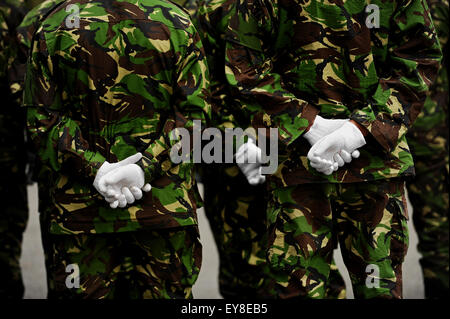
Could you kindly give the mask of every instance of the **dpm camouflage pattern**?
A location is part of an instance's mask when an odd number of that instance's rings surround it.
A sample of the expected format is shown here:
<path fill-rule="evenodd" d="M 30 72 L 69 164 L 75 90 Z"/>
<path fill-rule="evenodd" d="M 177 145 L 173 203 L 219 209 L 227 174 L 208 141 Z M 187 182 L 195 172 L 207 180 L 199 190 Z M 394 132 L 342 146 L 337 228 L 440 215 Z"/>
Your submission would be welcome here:
<path fill-rule="evenodd" d="M 279 153 L 279 166 L 277 172 L 268 178 L 272 188 L 309 183 L 331 183 L 371 181 L 414 174 L 413 162 L 405 136 L 407 130 L 414 121 L 423 106 L 428 88 L 436 76 L 441 58 L 441 51 L 429 10 L 425 0 L 394 0 L 310 1 L 288 0 L 284 1 L 252 0 L 240 0 L 235 3 L 236 12 L 231 18 L 227 29 L 226 74 L 229 84 L 234 87 L 233 93 L 243 101 L 253 104 L 252 123 L 254 127 L 277 127 L 281 142 Z M 367 145 L 361 148 L 361 157 L 328 176 L 319 173 L 309 165 L 306 155 L 310 148 L 309 142 L 300 137 L 311 124 L 316 114 L 329 118 L 351 118 L 368 130 Z M 376 5 L 379 9 L 379 27 L 371 27 L 365 22 L 369 15 L 366 11 L 368 5 Z"/>
<path fill-rule="evenodd" d="M 222 296 L 226 298 L 267 298 L 273 295 L 273 283 L 268 274 L 269 270 L 266 263 L 267 240 L 265 215 L 267 204 L 267 193 L 265 185 L 255 187 L 248 184 L 247 180 L 236 165 L 203 165 L 199 171 L 204 188 L 204 208 L 218 248 L 220 260 L 219 279 L 219 286 Z M 193 8 L 199 7 L 197 11 L 190 9 L 191 16 L 200 34 L 205 50 L 211 75 L 212 109 L 212 118 L 215 127 L 219 127 L 222 131 L 226 128 L 239 127 L 244 129 L 250 125 L 248 106 L 233 98 L 226 81 L 224 65 L 225 53 L 225 35 L 229 20 L 234 12 L 234 1 L 219 0 L 201 1 L 190 0 L 186 6 Z M 345 288 L 344 281 L 335 267 L 331 277 L 333 289 L 328 290 L 327 298 L 340 298 L 345 297 Z"/>
<path fill-rule="evenodd" d="M 143 228 L 154 229 L 196 225 L 197 189 L 193 173 L 193 163 L 173 164 L 170 159 L 170 150 L 179 140 L 170 140 L 169 133 L 175 128 L 192 128 L 195 118 L 204 122 L 210 117 L 207 64 L 199 37 L 186 12 L 170 2 L 157 0 L 95 1 L 67 1 L 52 11 L 43 21 L 34 38 L 31 58 L 28 64 L 23 105 L 27 106 L 28 127 L 43 167 L 39 181 L 48 184 L 51 206 L 39 208 L 47 217 L 51 233 L 60 234 L 102 233 L 132 231 Z M 143 199 L 123 209 L 110 209 L 92 185 L 96 172 L 104 161 L 115 162 L 140 151 L 144 156 L 140 164 L 145 173 L 146 181 L 152 185 L 152 192 L 144 195 Z M 68 14 L 64 8 L 73 4 L 79 8 L 79 19 L 67 24 Z M 72 26 L 78 20 L 79 26 Z"/>
<path fill-rule="evenodd" d="M 213 164 L 200 167 L 201 181 L 204 186 L 204 207 L 219 253 L 219 288 L 221 295 L 225 298 L 270 298 L 273 294 L 273 283 L 268 274 L 269 269 L 266 262 L 267 240 L 267 229 L 265 216 L 267 207 L 267 193 L 265 184 L 256 186 L 249 185 L 245 177 L 236 165 Z"/>
<path fill-rule="evenodd" d="M 44 247 L 47 252 L 46 257 L 48 292 L 48 299 L 157 299 L 192 298 L 192 287 L 198 277 L 201 261 L 202 247 L 200 243 L 196 226 L 168 229 L 162 229 L 155 231 L 140 231 L 123 233 L 66 235 L 56 235 L 47 233 L 43 237 Z M 69 277 L 79 275 L 79 288 L 75 278 Z"/>
<path fill-rule="evenodd" d="M 430 88 L 423 110 L 419 115 L 412 128 L 406 135 L 414 158 L 416 173 L 415 179 L 406 184 L 414 212 L 413 217 L 414 225 L 419 237 L 419 243 L 418 248 L 423 257 L 420 261 L 423 271 L 426 298 L 444 298 L 449 296 L 449 178 L 449 150 L 448 146 L 449 128 L 448 108 L 449 102 L 448 62 L 449 4 L 447 0 L 443 1 L 428 0 L 428 2 L 443 52 L 443 60 L 437 79 Z"/>
<path fill-rule="evenodd" d="M 16 58 L 18 64 L 23 64 L 24 74 L 25 72 L 25 67 L 31 46 L 32 37 L 40 25 L 41 20 L 57 5 L 65 0 L 47 0 L 45 1 L 33 1 L 37 4 L 30 10 L 29 10 L 21 22 L 16 31 L 19 44 L 19 51 Z M 24 75 L 11 84 L 12 90 L 18 94 L 23 95 L 24 79 Z"/>
<path fill-rule="evenodd" d="M 231 165 L 227 167 L 215 165 L 205 165 L 200 168 L 202 182 L 204 186 L 204 207 L 219 253 L 219 287 L 221 295 L 225 298 L 272 298 L 276 295 L 275 284 L 266 261 L 267 243 L 267 225 L 265 217 L 268 201 L 266 185 L 250 186 L 246 179 L 237 166 Z M 346 295 L 345 283 L 333 260 L 332 262 L 329 279 L 324 298 L 331 299 L 344 299 Z"/>
<path fill-rule="evenodd" d="M 17 35 L 19 43 L 19 52 L 16 57 L 16 63 L 17 65 L 21 64 L 26 65 L 27 60 L 31 48 L 31 44 L 33 36 L 39 27 L 42 19 L 57 5 L 63 2 L 63 0 L 46 0 L 36 5 L 26 14 L 21 23 L 17 28 Z M 50 189 L 52 181 L 48 180 L 47 179 L 45 184 L 43 178 L 38 184 L 38 207 L 44 210 L 52 205 L 48 190 Z M 29 179 L 36 181 L 40 168 L 44 171 L 43 176 L 45 176 L 45 168 L 41 167 L 38 159 L 35 153 L 31 151 L 34 149 L 29 138 L 28 141 L 29 145 L 28 150 L 29 174 Z M 12 83 L 12 88 L 18 94 L 23 95 L 24 83 L 24 78 L 20 78 L 14 83 Z M 44 226 L 45 220 L 43 220 L 42 226 Z M 45 227 L 42 231 L 47 231 Z"/>
<path fill-rule="evenodd" d="M 277 282 L 276 290 L 279 298 L 323 298 L 327 287 L 326 282 L 329 275 L 333 248 L 339 243 L 344 261 L 351 279 L 355 298 L 402 298 L 402 263 L 406 254 L 408 245 L 407 210 L 403 181 L 396 179 L 388 179 L 370 183 L 306 184 L 272 190 L 272 198 L 269 204 L 270 229 L 268 258 L 272 269 L 271 273 Z"/>
<path fill-rule="evenodd" d="M 245 177 L 235 164 L 202 164 L 199 170 L 200 179 L 204 186 L 204 209 L 215 239 L 219 254 L 219 288 L 221 295 L 225 298 L 268 298 L 272 295 L 271 288 L 273 284 L 267 274 L 266 253 L 267 242 L 265 212 L 267 207 L 267 194 L 265 184 L 255 187 L 249 185 Z M 244 117 L 238 106 L 239 101 L 232 100 L 226 81 L 224 70 L 224 61 L 225 45 L 223 37 L 230 13 L 227 8 L 233 7 L 223 1 L 205 1 L 191 0 L 189 1 L 176 1 L 186 8 L 190 8 L 189 12 L 202 40 L 204 46 L 210 72 L 211 103 L 212 109 L 212 124 L 223 132 L 225 128 L 240 127 L 244 129 L 249 126 L 249 119 Z"/>
<path fill-rule="evenodd" d="M 0 173 L 1 177 L 0 190 L 0 200 L 2 204 L 0 219 L 0 298 L 14 298 L 18 299 L 23 297 L 24 289 L 19 261 L 21 254 L 22 239 L 28 217 L 28 205 L 25 174 L 26 156 L 25 138 L 24 134 L 25 126 L 25 115 L 20 106 L 20 96 L 12 92 L 11 87 L 12 80 L 18 76 L 19 71 L 13 62 L 18 50 L 18 45 L 16 39 L 16 28 L 21 21 L 26 11 L 24 1 L 16 0 L 1 0 L 0 5 L 0 93 L 3 99 L 0 110 Z"/>

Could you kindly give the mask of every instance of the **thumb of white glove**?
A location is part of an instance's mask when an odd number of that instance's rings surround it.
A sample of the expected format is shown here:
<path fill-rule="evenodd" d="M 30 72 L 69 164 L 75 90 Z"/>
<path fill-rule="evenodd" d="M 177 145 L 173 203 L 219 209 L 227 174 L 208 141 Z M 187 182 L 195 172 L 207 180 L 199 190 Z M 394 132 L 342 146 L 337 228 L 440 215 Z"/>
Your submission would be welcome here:
<path fill-rule="evenodd" d="M 317 142 L 323 137 L 333 132 L 349 121 L 349 119 L 325 119 L 321 116 L 317 115 L 312 126 L 310 128 L 308 132 L 304 133 L 304 138 L 307 139 L 310 144 L 313 145 Z"/>
<path fill-rule="evenodd" d="M 262 152 L 260 148 L 256 145 L 252 139 L 249 139 L 249 141 L 240 146 L 236 154 L 236 161 L 238 166 L 242 172 L 246 177 L 250 185 L 257 185 L 263 183 L 265 180 L 265 176 L 261 174 L 262 156 Z"/>
<path fill-rule="evenodd" d="M 134 164 L 138 162 L 142 157 L 142 154 L 139 152 L 135 154 L 128 157 L 121 161 L 112 164 L 107 161 L 104 162 L 97 172 L 96 176 L 94 180 L 93 185 L 99 193 L 103 196 L 105 196 L 105 194 L 100 190 L 99 185 L 100 179 L 108 173 L 119 167 L 125 166 L 129 164 Z"/>

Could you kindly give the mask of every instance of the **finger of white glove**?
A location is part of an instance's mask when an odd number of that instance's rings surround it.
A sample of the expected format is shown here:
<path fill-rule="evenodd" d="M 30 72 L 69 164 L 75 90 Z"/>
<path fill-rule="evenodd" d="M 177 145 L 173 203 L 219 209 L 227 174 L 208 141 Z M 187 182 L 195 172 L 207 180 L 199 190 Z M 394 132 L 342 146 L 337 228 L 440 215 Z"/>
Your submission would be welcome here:
<path fill-rule="evenodd" d="M 339 154 L 340 153 L 335 153 L 333 157 L 334 161 L 337 163 L 339 167 L 342 167 L 345 163 L 343 159 Z"/>
<path fill-rule="evenodd" d="M 333 165 L 333 171 L 337 171 L 339 167 L 338 163 L 336 161 Z"/>
<path fill-rule="evenodd" d="M 316 170 L 323 169 L 330 166 L 330 164 L 324 163 L 310 162 L 310 166 L 316 169 Z"/>
<path fill-rule="evenodd" d="M 111 188 L 107 190 L 105 197 L 113 197 L 117 199 L 118 194 L 119 195 L 114 189 Z"/>
<path fill-rule="evenodd" d="M 361 153 L 357 150 L 356 150 L 352 152 L 351 156 L 356 159 L 359 158 L 360 154 Z"/>
<path fill-rule="evenodd" d="M 252 169 L 247 170 L 246 173 L 244 173 L 250 185 L 256 185 L 258 182 L 260 175 L 260 166 L 253 166 Z"/>
<path fill-rule="evenodd" d="M 266 179 L 266 176 L 264 175 L 262 175 L 262 168 L 261 166 L 257 169 L 257 173 L 253 178 L 253 179 L 252 183 L 248 182 L 252 185 L 258 185 L 264 183 Z"/>
<path fill-rule="evenodd" d="M 114 209 L 118 207 L 119 203 L 118 199 L 117 201 L 116 199 L 114 202 L 110 204 L 110 207 Z"/>
<path fill-rule="evenodd" d="M 127 201 L 124 195 L 123 194 L 119 197 L 118 202 L 119 200 L 119 206 L 120 208 L 124 208 L 127 204 Z"/>
<path fill-rule="evenodd" d="M 240 164 L 238 165 L 243 174 L 247 176 L 252 172 L 256 170 L 260 167 L 260 164 L 256 163 L 252 163 L 254 164 Z"/>
<path fill-rule="evenodd" d="M 320 164 L 324 164 L 326 163 L 331 164 L 331 162 L 330 162 L 325 159 L 315 156 L 311 157 L 310 161 L 311 163 Z"/>
<path fill-rule="evenodd" d="M 347 151 L 342 149 L 340 152 L 341 157 L 342 157 L 345 162 L 346 163 L 350 163 L 352 160 L 352 156 Z"/>
<path fill-rule="evenodd" d="M 266 180 L 266 176 L 264 175 L 260 175 L 259 180 L 259 184 L 263 184 Z"/>
<path fill-rule="evenodd" d="M 139 152 L 135 154 L 128 157 L 123 160 L 116 163 L 113 164 L 115 164 L 119 167 L 125 166 L 129 164 L 134 164 L 138 162 L 142 157 L 142 154 Z"/>
<path fill-rule="evenodd" d="M 122 189 L 122 193 L 125 197 L 127 203 L 130 204 L 134 203 L 135 199 L 135 198 L 128 187 L 123 187 Z"/>
<path fill-rule="evenodd" d="M 105 197 L 105 201 L 109 203 L 112 203 L 118 199 L 114 196 L 112 197 Z"/>
<path fill-rule="evenodd" d="M 262 153 L 261 149 L 257 146 L 256 145 L 253 140 L 250 139 L 247 143 L 243 144 L 239 149 L 236 154 L 236 162 L 239 163 L 261 163 L 262 157 Z"/>
<path fill-rule="evenodd" d="M 322 169 L 327 168 L 332 165 L 333 165 L 333 162 L 323 159 L 322 159 L 318 157 L 312 157 L 314 158 L 310 161 L 310 165 L 315 168 L 318 169 Z"/>
<path fill-rule="evenodd" d="M 131 193 L 132 193 L 136 200 L 140 200 L 143 196 L 142 190 L 135 186 L 132 186 L 130 189 Z"/>
<path fill-rule="evenodd" d="M 251 170 L 247 170 L 246 174 L 245 174 L 248 180 L 252 179 L 258 176 L 259 174 L 259 169 L 256 167 L 252 168 Z"/>
<path fill-rule="evenodd" d="M 148 183 L 144 185 L 142 189 L 144 192 L 148 192 L 150 191 L 152 187 L 150 187 L 152 186 Z"/>
<path fill-rule="evenodd" d="M 99 181 L 98 184 L 98 191 L 103 195 L 105 195 L 107 193 L 108 189 L 106 183 L 105 176 L 102 176 Z"/>
<path fill-rule="evenodd" d="M 253 186 L 255 186 L 261 184 L 265 182 L 265 176 L 263 175 L 255 175 L 257 176 L 250 177 L 248 180 L 249 184 Z"/>
<path fill-rule="evenodd" d="M 334 171 L 334 167 L 335 166 L 331 165 L 327 167 L 322 169 L 316 170 L 319 172 L 325 175 L 329 175 L 333 173 Z"/>

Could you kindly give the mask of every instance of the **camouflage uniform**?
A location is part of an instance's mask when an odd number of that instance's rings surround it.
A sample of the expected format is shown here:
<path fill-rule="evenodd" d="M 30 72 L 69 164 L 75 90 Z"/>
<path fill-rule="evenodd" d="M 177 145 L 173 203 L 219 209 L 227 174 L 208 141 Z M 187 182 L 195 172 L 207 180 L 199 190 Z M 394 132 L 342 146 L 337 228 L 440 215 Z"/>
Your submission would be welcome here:
<path fill-rule="evenodd" d="M 414 210 L 413 217 L 414 225 L 419 237 L 418 249 L 422 255 L 421 263 L 423 271 L 426 298 L 443 298 L 449 295 L 449 224 L 448 220 L 449 212 L 449 165 L 448 130 L 449 126 L 448 111 L 449 96 L 448 71 L 448 52 L 449 10 L 448 1 L 442 1 L 428 0 L 433 19 L 443 51 L 443 61 L 437 80 L 431 87 L 422 112 L 419 115 L 412 128 L 408 133 L 407 138 L 414 158 L 416 173 L 415 179 L 407 183 L 409 197 Z"/>
<path fill-rule="evenodd" d="M 250 186 L 245 177 L 235 164 L 204 164 L 199 169 L 200 179 L 204 186 L 204 208 L 218 248 L 220 264 L 219 273 L 219 286 L 220 292 L 224 298 L 266 298 L 272 296 L 273 282 L 268 274 L 269 270 L 266 261 L 267 238 L 266 223 L 264 216 L 267 206 L 267 195 L 266 185 Z M 211 82 L 213 117 L 213 126 L 222 129 L 235 127 L 246 128 L 249 124 L 249 115 L 239 107 L 241 102 L 231 98 L 224 71 L 224 64 L 225 44 L 224 40 L 225 30 L 234 7 L 233 1 L 217 0 L 179 0 L 175 2 L 188 9 L 195 25 L 200 33 L 207 57 L 211 76 Z M 344 282 L 335 266 L 329 291 L 329 298 L 341 298 L 345 296 L 345 287 Z"/>
<path fill-rule="evenodd" d="M 24 74 L 18 65 L 13 62 L 18 52 L 18 45 L 16 39 L 16 28 L 21 21 L 25 13 L 24 1 L 9 0 L 0 2 L 0 89 L 3 100 L 0 116 L 0 173 L 2 181 L 0 185 L 0 201 L 2 205 L 0 216 L 0 299 L 7 298 L 22 298 L 24 290 L 19 262 L 21 253 L 22 238 L 28 218 L 28 207 L 25 170 L 26 160 L 26 154 L 24 130 L 25 126 L 25 115 L 20 106 L 20 95 L 14 90 L 13 83 Z"/>
<path fill-rule="evenodd" d="M 46 265 L 48 274 L 49 292 L 48 298 L 68 298 L 111 299 L 117 298 L 124 299 L 159 298 L 192 298 L 191 289 L 197 278 L 200 266 L 201 246 L 198 240 L 198 233 L 189 227 L 180 228 L 132 232 L 118 234 L 108 233 L 93 235 L 84 234 L 69 236 L 62 236 L 63 240 L 51 240 L 47 242 L 47 252 Z M 66 285 L 68 275 L 80 273 L 79 282 L 75 287 L 76 279 L 71 278 L 73 286 L 70 290 Z M 78 269 L 74 272 L 68 265 L 78 265 Z"/>
<path fill-rule="evenodd" d="M 201 260 L 196 211 L 198 199 L 192 162 L 172 163 L 169 150 L 179 141 L 170 139 L 170 132 L 177 127 L 192 130 L 194 120 L 200 120 L 204 125 L 210 116 L 208 70 L 201 41 L 186 12 L 170 2 L 162 0 L 146 0 L 100 1 L 70 0 L 52 9 L 42 22 L 33 39 L 25 85 L 24 104 L 27 108 L 27 125 L 40 160 L 39 183 L 47 187 L 46 200 L 40 200 L 40 208 L 45 248 L 48 253 L 49 296 L 67 296 L 59 289 L 65 285 L 62 274 L 63 266 L 74 262 L 79 264 L 81 287 L 67 295 L 82 297 L 110 297 L 127 295 L 132 298 L 151 297 L 191 297 L 191 287 L 198 275 Z M 133 204 L 125 208 L 111 209 L 92 185 L 96 173 L 104 161 L 117 162 L 137 152 L 143 153 L 143 159 L 138 163 L 144 171 L 146 181 L 152 185 L 152 191 Z M 94 250 L 115 246 L 105 254 L 115 261 L 88 258 L 96 255 Z M 122 280 L 129 276 L 135 278 L 134 284 L 143 287 L 129 292 Z M 119 275 L 108 267 L 119 267 Z M 101 294 L 90 291 L 101 286 Z M 65 10 L 75 4 L 77 11 Z M 170 269 L 170 276 L 160 275 Z M 124 254 L 131 249 L 136 253 Z M 115 292 L 107 291 L 110 285 Z M 150 290 L 150 283 L 157 286 Z"/>
<path fill-rule="evenodd" d="M 404 135 L 422 108 L 428 88 L 437 72 L 442 54 L 425 0 L 395 1 L 341 1 L 333 2 L 289 0 L 285 1 L 241 0 L 236 5 L 236 12 L 230 20 L 226 36 L 226 76 L 235 96 L 252 105 L 251 121 L 254 128 L 277 127 L 280 141 L 278 170 L 268 178 L 271 197 L 268 210 L 269 232 L 269 261 L 277 281 L 277 295 L 282 298 L 293 297 L 323 298 L 329 273 L 332 249 L 339 240 L 344 260 L 351 277 L 356 297 L 402 298 L 401 267 L 408 246 L 407 214 L 403 189 L 404 177 L 414 175 L 413 160 Z M 326 118 L 351 118 L 367 130 L 366 144 L 361 150 L 361 157 L 328 176 L 323 175 L 310 166 L 306 157 L 311 145 L 301 136 L 311 125 L 317 113 Z M 365 284 L 367 266 L 378 265 L 379 286 L 368 289 Z M 372 27 L 367 23 L 369 3 L 379 9 L 379 26 Z"/>
<path fill-rule="evenodd" d="M 266 226 L 264 215 L 267 205 L 267 197 L 265 185 L 255 186 L 250 186 L 245 177 L 235 164 L 202 164 L 199 170 L 199 177 L 204 186 L 204 207 L 219 253 L 219 288 L 221 295 L 225 298 L 264 298 L 270 296 L 271 282 L 266 273 L 268 269 L 265 260 Z M 224 57 L 223 29 L 229 15 L 225 1 L 205 1 L 191 0 L 189 1 L 176 1 L 189 10 L 202 39 L 205 49 L 211 76 L 212 106 L 212 126 L 220 128 L 222 132 L 227 128 L 248 126 L 245 115 L 229 106 L 238 103 L 230 98 L 223 69 Z"/>
<path fill-rule="evenodd" d="M 57 5 L 63 2 L 65 0 L 48 0 L 41 2 L 32 8 L 26 15 L 17 29 L 17 35 L 19 43 L 19 51 L 20 53 L 16 59 L 25 59 L 25 61 L 20 63 L 26 63 L 26 62 L 31 46 L 32 39 L 34 34 L 40 25 L 41 20 Z M 40 171 L 39 162 L 37 156 L 32 152 L 33 148 L 31 141 L 29 141 L 30 146 L 28 150 L 32 154 L 28 156 L 30 167 L 29 178 L 35 182 L 37 182 L 37 176 L 39 169 Z M 40 183 L 37 183 L 38 189 L 38 200 L 39 202 L 38 207 L 46 207 L 52 204 L 48 199 L 48 185 L 45 185 L 42 180 Z M 18 91 L 20 90 L 23 92 L 24 83 L 19 81 L 16 85 Z M 43 227 L 40 234 L 45 235 L 46 230 Z M 40 223 L 41 227 L 46 225 L 44 223 Z M 44 250 L 45 257 L 47 258 L 46 250 Z"/>

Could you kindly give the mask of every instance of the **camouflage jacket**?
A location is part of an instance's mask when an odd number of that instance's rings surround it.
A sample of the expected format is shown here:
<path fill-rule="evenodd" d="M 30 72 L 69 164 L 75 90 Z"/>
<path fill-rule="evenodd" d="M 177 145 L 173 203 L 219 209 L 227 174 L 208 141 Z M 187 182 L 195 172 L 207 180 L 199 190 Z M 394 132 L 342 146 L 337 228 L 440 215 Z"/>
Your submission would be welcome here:
<path fill-rule="evenodd" d="M 199 0 L 170 0 L 173 2 L 179 5 L 180 6 L 189 13 L 191 20 L 194 24 L 195 26 L 194 16 L 195 16 L 198 9 L 198 4 Z"/>
<path fill-rule="evenodd" d="M 18 53 L 18 44 L 16 40 L 16 29 L 22 20 L 26 11 L 24 1 L 18 0 L 2 0 L 0 3 L 0 91 L 3 99 L 0 110 L 0 169 L 2 174 L 7 173 L 19 173 L 24 178 L 24 168 L 26 161 L 26 154 L 24 130 L 25 126 L 25 115 L 23 111 L 20 107 L 20 95 L 12 90 L 12 83 L 19 77 L 23 77 L 23 70 L 14 63 L 15 57 Z"/>
<path fill-rule="evenodd" d="M 236 11 L 229 23 L 226 36 L 226 75 L 228 82 L 233 88 L 233 94 L 243 101 L 259 104 L 259 109 L 252 114 L 252 126 L 257 127 L 276 127 L 281 141 L 278 170 L 270 179 L 274 187 L 315 182 L 358 182 L 412 175 L 414 171 L 412 156 L 404 136 L 423 106 L 428 88 L 436 76 L 441 58 L 441 52 L 429 11 L 425 0 L 361 0 L 326 2 L 313 0 L 307 2 L 296 0 L 240 0 L 235 2 Z M 361 157 L 329 176 L 318 173 L 309 164 L 306 155 L 311 146 L 302 136 L 317 114 L 327 118 L 351 118 L 368 129 L 367 144 L 361 150 Z"/>
<path fill-rule="evenodd" d="M 47 14 L 47 13 L 57 5 L 63 2 L 65 0 L 46 0 L 40 2 L 30 10 L 27 13 L 18 27 L 16 31 L 19 44 L 19 53 L 17 57 L 20 61 L 18 62 L 21 63 L 26 64 L 29 53 L 31 46 L 32 37 L 37 30 L 39 26 L 41 21 Z M 13 83 L 15 92 L 21 91 L 21 94 L 23 94 L 23 77 L 21 82 Z"/>
<path fill-rule="evenodd" d="M 426 169 L 434 169 L 433 165 L 447 165 L 448 170 L 449 156 L 448 140 L 449 132 L 448 105 L 449 101 L 448 62 L 449 4 L 448 0 L 428 0 L 431 12 L 443 53 L 443 58 L 441 67 L 439 71 L 437 79 L 430 88 L 424 107 L 407 136 L 413 156 L 420 156 L 432 162 Z"/>
<path fill-rule="evenodd" d="M 228 26 L 229 20 L 235 11 L 234 1 L 224 0 L 172 0 L 176 3 L 182 6 L 189 12 L 191 19 L 198 31 L 204 47 L 210 72 L 210 83 L 212 115 L 212 125 L 220 129 L 239 127 L 246 130 L 250 125 L 250 112 L 252 106 L 237 99 L 234 99 L 227 84 L 224 70 L 225 52 L 225 33 Z"/>
<path fill-rule="evenodd" d="M 245 130 L 250 124 L 250 114 L 251 105 L 233 97 L 230 87 L 227 82 L 224 65 L 225 57 L 225 35 L 230 19 L 236 11 L 235 1 L 223 0 L 201 0 L 197 2 L 198 9 L 193 16 L 193 20 L 200 33 L 207 57 L 211 78 L 211 87 L 213 115 L 213 119 L 214 125 L 222 130 L 226 128 L 239 127 Z"/>
<path fill-rule="evenodd" d="M 52 181 L 49 191 L 52 203 L 46 211 L 50 217 L 51 233 L 93 233 L 130 231 L 143 228 L 166 228 L 193 225 L 197 223 L 196 215 L 197 199 L 192 163 L 173 164 L 170 158 L 170 149 L 178 140 L 170 140 L 170 132 L 175 128 L 192 128 L 195 118 L 205 123 L 210 115 L 208 80 L 208 70 L 201 41 L 187 14 L 174 4 L 163 0 L 100 0 L 96 1 L 70 0 L 52 10 L 44 20 L 33 38 L 31 55 L 26 74 L 24 104 L 27 108 L 28 128 L 35 144 L 40 160 L 47 169 L 44 178 Z M 123 159 L 139 151 L 145 155 L 139 164 L 144 169 L 146 181 L 154 187 L 143 199 L 123 209 L 110 209 L 92 185 L 98 169 L 104 161 L 115 162 Z"/>

